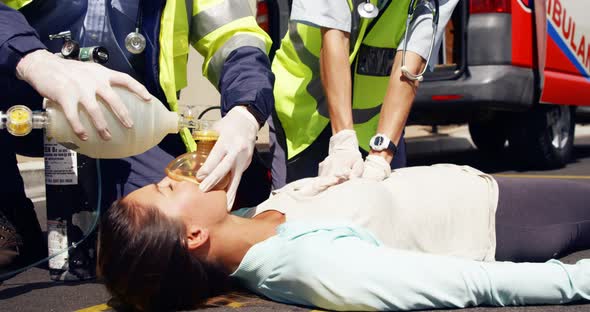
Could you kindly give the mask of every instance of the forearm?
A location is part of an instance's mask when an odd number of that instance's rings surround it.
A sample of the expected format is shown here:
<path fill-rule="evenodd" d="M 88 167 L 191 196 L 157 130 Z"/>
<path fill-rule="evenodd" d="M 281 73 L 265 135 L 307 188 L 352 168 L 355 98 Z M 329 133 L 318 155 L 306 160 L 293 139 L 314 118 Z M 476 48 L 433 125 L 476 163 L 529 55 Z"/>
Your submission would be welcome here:
<path fill-rule="evenodd" d="M 274 105 L 273 87 L 274 81 L 274 75 L 270 69 L 270 62 L 267 55 L 259 49 L 252 47 L 241 47 L 229 55 L 224 65 L 224 69 L 221 76 L 219 85 L 222 101 L 222 114 L 224 115 L 237 105 L 250 105 L 249 109 L 260 125 L 267 119 Z"/>
<path fill-rule="evenodd" d="M 579 262 L 575 265 L 564 264 L 556 260 L 552 260 L 542 263 L 485 262 L 480 264 L 488 279 L 480 283 L 490 283 L 487 295 L 482 303 L 498 306 L 536 304 L 559 304 L 581 300 L 590 300 L 590 263 L 588 259 Z"/>
<path fill-rule="evenodd" d="M 402 310 L 409 309 L 440 308 L 459 308 L 484 305 L 495 306 L 514 306 L 525 305 L 558 304 L 590 299 L 590 261 L 584 260 L 575 265 L 566 265 L 554 259 L 545 263 L 481 262 L 452 257 L 430 255 L 426 254 L 400 252 L 391 263 L 403 268 L 403 275 L 400 271 L 390 277 L 400 279 L 389 286 L 399 286 L 391 289 L 405 289 L 390 297 L 392 303 L 402 303 Z"/>
<path fill-rule="evenodd" d="M 0 3 L 0 73 L 14 76 L 16 67 L 21 58 L 28 53 L 40 49 L 46 48 L 40 41 L 36 32 L 28 23 L 22 14 Z"/>
<path fill-rule="evenodd" d="M 402 53 L 396 53 L 388 86 L 381 110 L 379 121 L 377 129 L 377 133 L 382 133 L 386 135 L 397 145 L 401 137 L 416 94 L 419 82 L 407 79 L 401 72 L 402 57 Z M 425 65 L 424 59 L 415 53 L 408 51 L 406 55 L 406 65 L 412 73 L 416 73 L 422 70 Z M 389 163 L 394 156 L 389 150 L 379 152 L 371 151 L 371 154 L 383 156 Z"/>
<path fill-rule="evenodd" d="M 372 246 L 365 248 L 348 249 L 363 255 L 363 259 L 351 259 L 349 264 L 363 264 L 357 276 L 346 274 L 348 280 L 361 281 L 351 285 L 332 276 L 330 280 L 321 280 L 324 276 L 316 271 L 316 275 L 323 285 L 334 285 L 334 289 L 329 289 L 327 300 L 333 302 L 323 308 L 345 310 L 359 310 L 368 308 L 378 310 L 411 310 L 441 308 L 461 308 L 480 305 L 503 306 L 550 304 L 560 304 L 582 300 L 590 300 L 590 262 L 580 262 L 576 265 L 565 265 L 555 260 L 545 263 L 478 262 L 459 258 L 393 250 L 389 252 L 375 252 Z M 324 252 L 333 252 L 329 248 L 324 248 Z M 357 298 L 356 302 L 349 298 Z"/>
<path fill-rule="evenodd" d="M 351 95 L 351 79 L 349 59 L 349 34 L 337 29 L 322 28 L 322 46 L 320 54 L 320 68 L 322 83 L 328 107 L 332 129 L 332 133 L 335 134 L 342 130 L 349 129 L 353 129 Z"/>
<path fill-rule="evenodd" d="M 45 49 L 36 32 L 28 23 L 21 13 L 6 6 L 0 2 L 0 84 L 3 88 L 3 92 L 0 93 L 0 110 L 6 110 L 10 105 L 19 104 L 31 105 L 40 103 L 41 99 L 39 95 L 25 82 L 20 80 L 16 77 L 16 68 L 21 59 L 27 54 L 36 50 Z"/>
<path fill-rule="evenodd" d="M 17 104 L 26 105 L 34 109 L 39 109 L 42 101 L 42 98 L 28 83 L 17 78 L 16 74 L 18 65 L 23 58 L 28 54 L 37 50 L 46 48 L 44 44 L 40 41 L 36 32 L 28 23 L 21 13 L 6 6 L 0 2 L 0 82 L 3 92 L 0 92 L 0 110 L 6 110 L 11 106 Z"/>

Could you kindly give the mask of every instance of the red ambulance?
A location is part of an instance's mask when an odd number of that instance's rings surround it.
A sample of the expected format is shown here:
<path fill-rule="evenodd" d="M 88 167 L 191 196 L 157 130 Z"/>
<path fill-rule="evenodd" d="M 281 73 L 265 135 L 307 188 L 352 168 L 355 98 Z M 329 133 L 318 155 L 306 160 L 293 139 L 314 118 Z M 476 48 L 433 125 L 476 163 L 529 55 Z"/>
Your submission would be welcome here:
<path fill-rule="evenodd" d="M 444 42 L 435 71 L 429 74 L 421 85 L 412 111 L 411 122 L 419 124 L 433 124 L 468 123 L 472 138 L 478 149 L 489 152 L 498 152 L 508 145 L 511 154 L 525 163 L 540 168 L 552 168 L 565 166 L 571 157 L 577 107 L 579 119 L 590 105 L 590 21 L 587 1 L 571 0 L 465 0 L 459 3 L 445 32 Z"/>

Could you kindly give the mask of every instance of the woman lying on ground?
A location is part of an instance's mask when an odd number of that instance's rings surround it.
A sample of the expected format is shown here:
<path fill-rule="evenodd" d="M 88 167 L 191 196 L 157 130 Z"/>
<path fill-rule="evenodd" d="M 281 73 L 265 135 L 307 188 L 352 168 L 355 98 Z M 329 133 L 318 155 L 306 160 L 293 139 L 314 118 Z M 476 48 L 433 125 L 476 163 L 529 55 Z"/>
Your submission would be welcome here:
<path fill-rule="evenodd" d="M 216 293 L 225 277 L 230 276 L 252 291 L 280 302 L 337 310 L 402 310 L 493 305 L 559 304 L 579 300 L 590 300 L 590 258 L 569 266 L 554 259 L 544 263 L 518 263 L 493 261 L 545 261 L 577 250 L 590 248 L 590 210 L 587 204 L 590 184 L 567 181 L 495 178 L 469 167 L 449 165 L 396 169 L 386 181 L 352 180 L 337 184 L 328 178 L 314 178 L 297 181 L 276 192 L 258 207 L 227 214 L 224 191 L 201 192 L 196 184 L 167 179 L 136 191 L 114 204 L 101 221 L 98 267 L 108 290 L 121 300 L 144 310 L 158 310 L 188 307 Z"/>

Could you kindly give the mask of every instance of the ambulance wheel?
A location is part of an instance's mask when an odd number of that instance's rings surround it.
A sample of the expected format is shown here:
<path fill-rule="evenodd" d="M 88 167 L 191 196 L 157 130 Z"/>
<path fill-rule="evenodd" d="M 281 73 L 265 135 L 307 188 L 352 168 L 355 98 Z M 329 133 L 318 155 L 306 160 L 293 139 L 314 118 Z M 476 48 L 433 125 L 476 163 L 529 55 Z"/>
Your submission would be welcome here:
<path fill-rule="evenodd" d="M 569 161 L 572 155 L 575 126 L 575 107 L 562 105 L 538 105 L 531 111 L 524 113 L 518 113 L 513 120 L 512 127 L 509 139 L 509 144 L 511 149 L 524 165 L 541 169 L 551 169 L 564 167 Z"/>
<path fill-rule="evenodd" d="M 506 145 L 507 139 L 507 134 L 502 122 L 499 118 L 495 118 L 491 120 L 481 121 L 473 121 L 469 123 L 469 131 L 473 142 L 477 148 L 479 150 L 486 153 L 498 153 L 503 150 Z"/>

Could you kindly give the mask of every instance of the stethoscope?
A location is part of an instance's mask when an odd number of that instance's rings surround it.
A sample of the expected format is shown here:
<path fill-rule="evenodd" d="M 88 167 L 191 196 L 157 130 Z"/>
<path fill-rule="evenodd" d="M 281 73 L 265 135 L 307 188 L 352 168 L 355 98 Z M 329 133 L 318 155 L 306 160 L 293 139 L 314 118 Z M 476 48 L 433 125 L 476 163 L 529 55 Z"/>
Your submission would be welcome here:
<path fill-rule="evenodd" d="M 146 40 L 144 36 L 140 33 L 142 20 L 142 1 L 140 0 L 138 5 L 136 21 L 135 26 L 135 30 L 127 35 L 125 39 L 125 46 L 128 52 L 135 54 L 140 54 L 145 50 L 146 46 Z"/>
<path fill-rule="evenodd" d="M 94 62 L 101 64 L 107 63 L 109 59 L 109 53 L 107 49 L 101 46 L 81 47 L 77 41 L 72 39 L 71 31 L 67 30 L 59 33 L 49 35 L 49 40 L 62 39 L 64 40 L 61 50 L 59 54 L 62 58 Z M 135 30 L 127 35 L 125 39 L 125 46 L 128 52 L 135 54 L 140 54 L 146 49 L 146 38 L 140 33 L 142 16 L 141 1 L 140 0 L 138 6 L 138 10 L 136 19 Z"/>
<path fill-rule="evenodd" d="M 404 37 L 404 46 L 402 52 L 402 63 L 401 70 L 403 75 L 407 78 L 414 81 L 423 81 L 423 75 L 426 71 L 428 66 L 425 66 L 423 70 L 417 75 L 411 73 L 405 65 L 405 59 L 408 41 L 408 30 L 413 19 L 414 12 L 417 7 L 423 4 L 433 14 L 432 21 L 433 32 L 430 47 L 426 61 L 427 65 L 430 61 L 431 55 L 433 50 L 438 26 L 439 14 L 439 0 L 434 0 L 435 8 L 432 5 L 431 1 L 427 0 L 419 0 L 418 5 L 414 5 L 416 0 L 411 0 L 408 9 L 408 16 L 406 22 L 406 27 Z M 360 3 L 357 8 L 359 15 L 364 18 L 374 18 L 378 16 L 379 12 L 378 8 L 368 0 L 363 3 Z"/>

